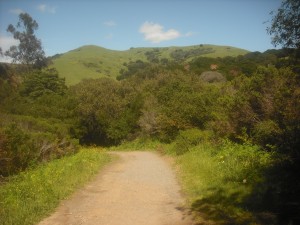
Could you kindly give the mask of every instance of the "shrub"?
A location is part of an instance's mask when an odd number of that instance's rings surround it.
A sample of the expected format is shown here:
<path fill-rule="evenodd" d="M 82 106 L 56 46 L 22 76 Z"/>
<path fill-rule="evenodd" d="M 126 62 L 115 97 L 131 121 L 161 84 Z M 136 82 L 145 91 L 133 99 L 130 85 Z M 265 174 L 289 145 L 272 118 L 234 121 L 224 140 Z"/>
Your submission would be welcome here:
<path fill-rule="evenodd" d="M 209 143 L 199 144 L 185 154 L 178 157 L 177 162 L 180 167 L 183 189 L 187 194 L 191 210 L 195 215 L 199 215 L 202 221 L 216 221 L 216 224 L 262 224 L 257 217 L 256 211 L 250 209 L 251 204 L 255 201 L 255 206 L 264 209 L 265 183 L 264 171 L 272 165 L 273 161 L 273 155 L 261 150 L 258 146 L 236 144 L 227 141 L 219 145 L 213 145 Z M 264 213 L 268 216 L 269 224 L 274 224 L 275 216 L 269 213 Z M 256 195 L 252 196 L 254 191 L 256 191 Z"/>
<path fill-rule="evenodd" d="M 277 142 L 278 144 L 278 139 L 279 139 L 282 132 L 278 125 L 278 124 L 271 120 L 265 120 L 267 121 L 262 121 L 255 125 L 254 129 L 253 130 L 253 141 L 257 143 L 264 147 L 270 148 L 274 147 Z"/>
<path fill-rule="evenodd" d="M 73 154 L 77 151 L 78 142 L 76 139 L 72 139 L 68 134 L 68 125 L 62 123 L 60 120 L 52 119 L 45 120 L 45 119 L 34 118 L 29 116 L 16 116 L 1 114 L 0 126 L 3 128 L 0 131 L 0 175 L 5 176 L 15 174 L 39 163 L 62 157 L 63 156 Z"/>
<path fill-rule="evenodd" d="M 0 132 L 0 158 L 1 162 L 0 167 L 0 174 L 5 176 L 19 172 L 25 169 L 36 161 L 38 157 L 38 150 L 34 143 L 29 134 L 18 128 L 16 124 L 12 124 Z"/>
<path fill-rule="evenodd" d="M 225 141 L 222 145 L 219 146 L 218 150 L 214 156 L 213 156 L 217 162 L 219 166 L 220 171 L 224 174 L 224 181 L 243 182 L 251 182 L 252 184 L 260 181 L 262 174 L 262 170 L 268 166 L 271 162 L 271 158 L 272 154 L 267 152 L 263 151 L 260 147 L 247 144 L 237 144 Z"/>
<path fill-rule="evenodd" d="M 187 152 L 193 147 L 203 142 L 206 142 L 212 138 L 212 134 L 211 132 L 206 130 L 207 131 L 200 130 L 196 128 L 191 128 L 193 129 L 183 130 L 185 131 L 180 131 L 175 141 L 175 146 L 174 144 L 173 150 L 177 155 L 181 155 Z"/>
<path fill-rule="evenodd" d="M 226 82 L 226 79 L 221 73 L 213 71 L 207 71 L 203 72 L 200 76 L 200 79 L 206 82 L 212 83 L 217 82 Z"/>

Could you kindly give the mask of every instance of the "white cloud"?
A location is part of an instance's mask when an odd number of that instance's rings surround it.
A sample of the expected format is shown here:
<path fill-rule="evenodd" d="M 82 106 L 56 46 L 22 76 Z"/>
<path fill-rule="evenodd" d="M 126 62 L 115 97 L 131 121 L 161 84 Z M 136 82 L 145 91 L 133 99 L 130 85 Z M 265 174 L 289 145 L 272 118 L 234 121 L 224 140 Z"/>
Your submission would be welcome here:
<path fill-rule="evenodd" d="M 103 22 L 103 25 L 110 27 L 118 25 L 116 24 L 117 23 L 111 20 L 109 21 L 107 21 Z"/>
<path fill-rule="evenodd" d="M 175 39 L 181 36 L 180 32 L 174 29 L 170 29 L 166 31 L 162 30 L 165 28 L 159 24 L 147 21 L 140 27 L 139 32 L 144 34 L 144 39 L 153 43 L 160 43 L 161 41 L 165 41 Z"/>
<path fill-rule="evenodd" d="M 23 10 L 19 8 L 17 8 L 9 10 L 9 13 L 20 15 L 18 14 L 23 13 L 25 12 Z"/>
<path fill-rule="evenodd" d="M 56 9 L 55 7 L 44 4 L 41 4 L 37 6 L 38 11 L 42 12 L 43 13 L 50 13 L 54 14 L 56 13 Z"/>

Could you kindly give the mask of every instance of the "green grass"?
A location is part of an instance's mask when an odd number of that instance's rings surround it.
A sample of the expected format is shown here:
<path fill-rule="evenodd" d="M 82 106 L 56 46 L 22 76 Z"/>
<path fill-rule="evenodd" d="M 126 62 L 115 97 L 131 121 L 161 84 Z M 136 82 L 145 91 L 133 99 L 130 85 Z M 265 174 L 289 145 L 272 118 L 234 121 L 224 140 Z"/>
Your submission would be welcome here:
<path fill-rule="evenodd" d="M 250 205 L 260 204 L 256 201 L 260 198 L 252 199 L 254 190 L 263 183 L 263 170 L 272 164 L 272 154 L 261 151 L 257 146 L 241 145 L 230 143 L 226 143 L 218 147 L 208 144 L 201 144 L 193 148 L 188 152 L 182 155 L 177 158 L 183 190 L 188 196 L 188 203 L 193 213 L 201 224 L 260 224 L 260 220 L 256 214 L 247 208 Z M 275 217 L 269 216 L 269 223 Z"/>
<path fill-rule="evenodd" d="M 93 78 L 108 77 L 115 78 L 119 75 L 119 71 L 126 68 L 123 64 L 129 62 L 138 60 L 147 61 L 146 52 L 153 51 L 154 49 L 159 50 L 158 58 L 160 59 L 165 58 L 171 61 L 170 53 L 171 53 L 177 50 L 181 50 L 185 51 L 189 50 L 205 48 L 211 48 L 215 52 L 202 55 L 200 56 L 213 57 L 237 56 L 247 54 L 247 50 L 227 46 L 207 45 L 200 45 L 181 47 L 148 48 L 134 48 L 124 51 L 119 51 L 111 50 L 96 46 L 90 45 L 88 46 L 84 46 L 68 52 L 53 59 L 53 67 L 57 69 L 61 77 L 65 77 L 67 85 L 73 85 L 79 83 L 82 79 Z M 186 59 L 187 62 L 198 56 L 193 56 Z"/>
<path fill-rule="evenodd" d="M 51 213 L 58 205 L 61 200 L 66 198 L 73 192 L 85 183 L 90 180 L 93 175 L 98 172 L 100 168 L 110 161 L 110 157 L 104 152 L 98 149 L 95 148 L 91 149 L 83 149 L 75 155 L 59 159 L 38 167 L 38 168 L 24 172 L 14 177 L 7 183 L 1 186 L 0 187 L 0 225 L 11 225 L 20 224 L 24 225 L 29 224 L 36 224 L 43 218 Z"/>
<path fill-rule="evenodd" d="M 122 145 L 114 146 L 109 148 L 110 151 L 153 151 L 158 150 L 161 148 L 162 144 L 158 141 L 145 138 L 139 138 L 132 141 L 128 141 L 121 144 Z"/>
<path fill-rule="evenodd" d="M 53 60 L 53 67 L 57 69 L 60 75 L 61 76 L 66 78 L 67 85 L 73 85 L 79 82 L 83 79 L 91 78 L 110 77 L 115 78 L 119 73 L 120 69 L 125 69 L 126 68 L 123 64 L 130 61 L 135 61 L 139 59 L 146 61 L 145 53 L 136 49 L 125 51 L 117 51 L 111 50 L 96 46 L 90 45 L 92 46 L 84 46 L 74 50 L 68 52 Z"/>

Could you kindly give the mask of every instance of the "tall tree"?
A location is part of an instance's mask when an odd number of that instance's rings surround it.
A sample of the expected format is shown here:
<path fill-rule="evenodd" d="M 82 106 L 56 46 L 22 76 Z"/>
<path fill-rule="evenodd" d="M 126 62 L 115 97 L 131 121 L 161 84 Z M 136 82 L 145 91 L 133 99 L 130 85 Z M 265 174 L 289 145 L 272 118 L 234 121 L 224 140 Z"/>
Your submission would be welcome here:
<path fill-rule="evenodd" d="M 285 47 L 300 48 L 300 0 L 284 0 L 281 5 L 276 14 L 274 16 L 274 12 L 271 12 L 273 15 L 271 27 L 268 27 L 267 30 L 268 33 L 273 36 L 272 38 L 272 42 L 275 46 L 279 45 L 283 45 Z"/>
<path fill-rule="evenodd" d="M 12 58 L 13 62 L 17 62 L 28 65 L 32 65 L 36 67 L 40 68 L 46 65 L 46 60 L 44 50 L 43 52 L 41 41 L 36 37 L 34 32 L 38 29 L 38 23 L 34 20 L 32 18 L 28 13 L 21 13 L 19 16 L 19 20 L 16 26 L 13 26 L 11 23 L 6 30 L 11 33 L 15 39 L 19 41 L 19 45 L 17 46 L 15 45 L 10 47 L 10 49 L 5 52 L 5 55 Z"/>
<path fill-rule="evenodd" d="M 25 77 L 24 81 L 21 86 L 20 91 L 21 95 L 24 96 L 34 99 L 38 98 L 44 95 L 51 94 L 64 95 L 66 91 L 67 87 L 66 87 L 64 78 L 60 78 L 57 71 L 54 69 L 45 69 L 43 70 L 35 70 L 30 73 Z"/>

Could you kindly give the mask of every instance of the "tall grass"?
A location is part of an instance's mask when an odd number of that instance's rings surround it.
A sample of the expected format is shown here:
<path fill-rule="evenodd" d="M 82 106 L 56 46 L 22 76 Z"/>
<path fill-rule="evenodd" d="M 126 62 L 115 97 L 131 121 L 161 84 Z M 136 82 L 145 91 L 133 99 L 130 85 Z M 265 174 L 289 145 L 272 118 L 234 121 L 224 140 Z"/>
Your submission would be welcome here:
<path fill-rule="evenodd" d="M 73 191 L 91 179 L 92 175 L 98 172 L 101 167 L 110 161 L 110 157 L 104 152 L 96 148 L 92 149 L 84 149 L 75 155 L 62 158 L 40 166 L 35 169 L 24 172 L 14 177 L 7 183 L 1 186 L 0 187 L 0 225 L 33 224 L 38 222 L 44 217 L 53 211 L 54 208 L 58 206 L 60 200 L 64 199 L 70 195 Z"/>
<path fill-rule="evenodd" d="M 195 146 L 188 152 L 182 155 L 178 156 L 177 161 L 180 169 L 180 173 L 184 192 L 187 194 L 190 207 L 192 212 L 199 218 L 201 218 L 201 223 L 206 224 L 258 224 L 265 219 L 263 216 L 253 213 L 250 209 L 253 204 L 260 204 L 260 202 L 253 203 L 253 201 L 260 201 L 260 198 L 253 199 L 253 192 L 258 186 L 263 185 L 264 177 L 263 171 L 272 164 L 272 154 L 260 150 L 257 146 L 233 144 L 234 143 L 226 142 L 218 146 L 213 145 L 208 143 Z M 271 224 L 274 219 L 273 215 L 267 214 L 268 219 Z"/>

